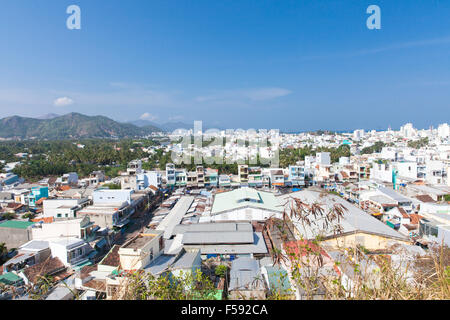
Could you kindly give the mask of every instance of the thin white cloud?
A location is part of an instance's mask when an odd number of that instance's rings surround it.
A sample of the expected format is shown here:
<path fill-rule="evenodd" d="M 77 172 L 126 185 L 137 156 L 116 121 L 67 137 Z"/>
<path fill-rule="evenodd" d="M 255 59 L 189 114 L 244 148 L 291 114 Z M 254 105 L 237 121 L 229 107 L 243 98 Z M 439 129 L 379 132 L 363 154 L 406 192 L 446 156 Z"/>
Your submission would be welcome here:
<path fill-rule="evenodd" d="M 267 88 L 243 89 L 233 90 L 229 90 L 217 91 L 212 94 L 203 96 L 198 96 L 195 100 L 198 102 L 203 102 L 214 101 L 218 102 L 223 101 L 234 101 L 238 100 L 255 101 L 261 101 L 270 100 L 281 97 L 286 96 L 292 93 L 292 91 L 282 88 L 271 87 Z"/>
<path fill-rule="evenodd" d="M 364 49 L 351 52 L 346 52 L 331 54 L 319 55 L 307 56 L 301 57 L 301 60 L 306 60 L 326 59 L 333 58 L 350 58 L 354 57 L 374 54 L 396 50 L 424 47 L 430 46 L 450 44 L 450 37 L 449 36 L 445 37 L 431 39 L 412 41 L 397 43 L 381 47 L 369 49 Z"/>
<path fill-rule="evenodd" d="M 74 104 L 74 100 L 68 97 L 61 97 L 54 100 L 54 106 L 59 107 L 63 107 L 68 106 Z"/>
<path fill-rule="evenodd" d="M 269 100 L 285 96 L 290 94 L 293 93 L 289 90 L 281 88 L 264 88 L 262 89 L 257 89 L 245 91 L 243 94 L 251 100 L 258 101 L 265 100 Z"/>
<path fill-rule="evenodd" d="M 147 112 L 143 114 L 140 117 L 141 120 L 144 120 L 153 121 L 157 119 L 158 119 L 158 117 L 154 115 Z"/>

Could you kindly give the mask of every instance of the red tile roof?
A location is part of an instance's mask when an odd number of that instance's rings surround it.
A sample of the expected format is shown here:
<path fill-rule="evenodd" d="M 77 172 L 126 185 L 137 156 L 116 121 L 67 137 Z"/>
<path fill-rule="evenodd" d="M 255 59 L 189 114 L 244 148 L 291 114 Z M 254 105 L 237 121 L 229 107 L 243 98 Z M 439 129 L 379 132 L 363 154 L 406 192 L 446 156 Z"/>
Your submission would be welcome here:
<path fill-rule="evenodd" d="M 433 203 L 435 202 L 432 198 L 431 196 L 427 195 L 420 195 L 416 196 L 416 197 L 419 201 L 429 203 Z"/>
<path fill-rule="evenodd" d="M 83 284 L 83 287 L 89 288 L 94 290 L 97 291 L 106 292 L 106 281 L 104 280 L 97 280 L 93 279 Z"/>
<path fill-rule="evenodd" d="M 40 198 L 37 202 L 36 200 L 36 205 L 42 205 L 44 200 L 48 199 L 46 197 L 42 197 L 44 198 Z"/>
<path fill-rule="evenodd" d="M 410 220 L 411 220 L 411 224 L 418 224 L 419 222 L 423 217 L 423 216 L 416 214 L 409 214 Z"/>
<path fill-rule="evenodd" d="M 23 272 L 27 278 L 30 282 L 35 283 L 39 277 L 48 275 L 53 276 L 61 272 L 66 270 L 66 268 L 59 258 L 49 258 L 44 261 L 38 264 L 25 268 Z"/>
<path fill-rule="evenodd" d="M 399 211 L 401 214 L 403 218 L 410 218 L 409 216 L 404 209 L 399 207 L 399 209 L 398 207 Z"/>
<path fill-rule="evenodd" d="M 120 246 L 118 245 L 114 245 L 113 247 L 105 257 L 102 261 L 101 264 L 115 267 L 119 267 L 120 263 L 120 257 L 118 252 L 120 248 Z"/>
<path fill-rule="evenodd" d="M 31 220 L 33 222 L 39 222 L 43 221 L 45 223 L 52 223 L 54 221 L 54 217 L 44 217 L 40 218 L 36 218 Z"/>

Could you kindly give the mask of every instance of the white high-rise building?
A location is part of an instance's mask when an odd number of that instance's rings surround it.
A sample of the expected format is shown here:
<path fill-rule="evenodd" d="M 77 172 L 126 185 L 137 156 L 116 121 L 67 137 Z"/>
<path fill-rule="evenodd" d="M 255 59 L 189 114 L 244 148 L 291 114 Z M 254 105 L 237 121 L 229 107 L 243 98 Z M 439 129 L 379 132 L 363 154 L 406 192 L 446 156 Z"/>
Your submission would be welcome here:
<path fill-rule="evenodd" d="M 323 165 L 330 165 L 331 163 L 330 157 L 330 153 L 328 152 L 321 152 L 316 154 L 316 163 Z"/>
<path fill-rule="evenodd" d="M 450 136 L 450 126 L 446 123 L 439 125 L 437 130 L 438 132 L 438 136 L 441 138 L 446 138 Z"/>
<path fill-rule="evenodd" d="M 353 132 L 353 139 L 356 140 L 361 140 L 363 137 L 364 139 L 365 133 L 364 129 L 358 129 Z"/>
<path fill-rule="evenodd" d="M 400 128 L 400 132 L 405 138 L 409 138 L 413 137 L 417 135 L 417 130 L 413 127 L 412 123 L 408 123 L 406 124 Z"/>

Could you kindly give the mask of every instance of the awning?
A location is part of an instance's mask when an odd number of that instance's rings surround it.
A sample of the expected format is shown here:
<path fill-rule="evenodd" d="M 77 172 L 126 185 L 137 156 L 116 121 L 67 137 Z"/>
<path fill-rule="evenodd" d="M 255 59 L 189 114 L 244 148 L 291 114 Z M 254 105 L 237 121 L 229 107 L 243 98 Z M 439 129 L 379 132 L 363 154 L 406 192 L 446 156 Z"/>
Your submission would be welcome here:
<path fill-rule="evenodd" d="M 128 219 L 124 219 L 126 220 L 123 220 L 116 224 L 113 225 L 116 227 L 121 228 L 128 224 L 131 221 Z"/>
<path fill-rule="evenodd" d="M 384 214 L 380 212 L 374 212 L 376 213 L 371 213 L 371 215 L 375 216 L 379 216 Z"/>
<path fill-rule="evenodd" d="M 107 244 L 106 240 L 104 239 L 106 238 L 104 238 L 100 240 L 94 245 L 97 247 L 101 248 Z"/>
<path fill-rule="evenodd" d="M 89 266 L 93 264 L 90 260 L 86 260 L 88 261 L 85 261 L 77 265 L 71 267 L 75 271 L 77 271 L 81 269 L 85 266 Z"/>

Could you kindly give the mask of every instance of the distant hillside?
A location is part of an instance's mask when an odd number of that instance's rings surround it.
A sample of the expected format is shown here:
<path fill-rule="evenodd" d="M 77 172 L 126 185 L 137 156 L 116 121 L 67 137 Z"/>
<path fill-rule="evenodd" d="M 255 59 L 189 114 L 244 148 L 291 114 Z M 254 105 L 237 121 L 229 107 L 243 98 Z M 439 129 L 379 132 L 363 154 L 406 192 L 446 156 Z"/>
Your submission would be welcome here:
<path fill-rule="evenodd" d="M 151 126 L 160 127 L 162 129 L 157 123 L 151 121 L 145 120 L 134 120 L 136 121 L 127 122 L 136 126 L 141 127 Z"/>
<path fill-rule="evenodd" d="M 161 128 L 168 132 L 172 132 L 178 129 L 184 129 L 188 130 L 193 129 L 193 122 L 192 124 L 188 124 L 181 122 L 170 122 L 159 125 Z"/>
<path fill-rule="evenodd" d="M 41 115 L 43 116 L 36 117 L 36 119 L 42 119 L 47 120 L 55 118 L 60 116 L 60 115 L 52 113 L 48 113 L 50 114 Z"/>
<path fill-rule="evenodd" d="M 152 126 L 138 127 L 132 124 L 120 123 L 103 116 L 88 116 L 77 113 L 72 113 L 50 119 L 38 119 L 16 116 L 0 119 L 0 138 L 31 139 L 31 138 L 42 139 L 51 139 L 49 140 L 80 138 L 107 138 L 116 137 L 121 138 L 130 137 L 145 136 L 153 132 L 162 131 L 158 127 Z"/>
<path fill-rule="evenodd" d="M 145 120 L 136 120 L 134 121 L 128 122 L 139 127 L 144 128 L 149 127 L 147 126 L 152 126 L 160 128 L 164 131 L 167 132 L 172 132 L 177 129 L 187 129 L 185 130 L 193 129 L 193 124 L 188 124 L 181 122 L 170 122 L 159 124 L 151 121 Z"/>

